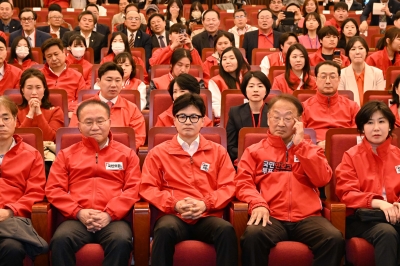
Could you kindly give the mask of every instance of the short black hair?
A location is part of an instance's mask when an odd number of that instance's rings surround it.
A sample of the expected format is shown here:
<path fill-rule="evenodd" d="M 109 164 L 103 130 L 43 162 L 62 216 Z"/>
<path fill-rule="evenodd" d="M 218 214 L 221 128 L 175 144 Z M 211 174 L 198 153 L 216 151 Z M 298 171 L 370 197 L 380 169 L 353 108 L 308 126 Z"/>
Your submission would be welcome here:
<path fill-rule="evenodd" d="M 174 101 L 173 106 L 173 111 L 172 109 L 173 116 L 177 116 L 176 115 L 180 110 L 184 109 L 189 106 L 193 106 L 198 109 L 201 114 L 202 117 L 204 117 L 206 112 L 206 108 L 202 97 L 198 94 L 187 93 L 180 96 Z"/>
<path fill-rule="evenodd" d="M 281 94 L 274 97 L 269 101 L 268 105 L 268 109 L 271 110 L 274 104 L 275 104 L 279 101 L 286 101 L 292 103 L 296 107 L 298 114 L 298 116 L 301 116 L 303 113 L 303 106 L 299 99 L 294 96 L 290 94 Z"/>
<path fill-rule="evenodd" d="M 191 75 L 189 74 L 185 73 L 181 74 L 170 82 L 168 89 L 170 95 L 173 101 L 174 101 L 173 96 L 173 86 L 174 88 L 175 83 L 179 86 L 181 90 L 187 90 L 191 93 L 200 94 L 200 85 L 197 79 Z"/>
<path fill-rule="evenodd" d="M 48 39 L 42 44 L 41 49 L 43 56 L 45 56 L 45 51 L 47 51 L 50 47 L 54 46 L 58 46 L 58 47 L 62 52 L 64 51 L 64 47 L 62 42 L 61 39 L 57 38 L 52 38 Z"/>
<path fill-rule="evenodd" d="M 97 24 L 97 20 L 96 16 L 90 11 L 86 10 L 82 12 L 78 15 L 78 22 L 80 22 L 81 18 L 85 15 L 91 15 L 93 19 L 94 24 Z"/>
<path fill-rule="evenodd" d="M 348 5 L 344 2 L 339 2 L 335 3 L 334 7 L 334 11 L 338 10 L 339 9 L 343 9 L 347 11 L 349 11 L 349 9 Z"/>
<path fill-rule="evenodd" d="M 350 39 L 347 43 L 345 49 L 345 55 L 351 60 L 349 56 L 349 52 L 356 42 L 360 42 L 365 49 L 366 49 L 366 56 L 368 55 L 369 49 L 367 42 L 361 37 L 359 36 L 355 36 L 351 38 Z M 364 59 L 365 61 L 365 58 Z"/>
<path fill-rule="evenodd" d="M 85 39 L 82 35 L 78 34 L 74 34 L 69 38 L 68 42 L 68 46 L 72 46 L 75 40 L 76 42 L 76 44 L 81 45 L 81 44 L 86 48 L 87 48 L 86 44 L 86 40 Z"/>
<path fill-rule="evenodd" d="M 62 13 L 62 9 L 60 5 L 56 4 L 52 4 L 50 5 L 49 5 L 48 9 L 49 13 L 51 11 L 57 11 L 61 13 Z"/>
<path fill-rule="evenodd" d="M 97 5 L 92 3 L 91 3 L 87 4 L 87 6 L 85 8 L 86 11 L 88 7 L 95 7 L 99 12 L 99 9 Z"/>
<path fill-rule="evenodd" d="M 2 0 L 4 1 L 0 1 L 0 5 L 2 3 L 8 3 L 10 5 L 11 9 L 15 9 L 14 8 L 13 4 L 9 1 L 7 0 Z"/>
<path fill-rule="evenodd" d="M 278 42 L 279 40 L 279 50 L 282 51 L 281 45 L 282 46 L 284 46 L 284 43 L 290 38 L 288 37 L 293 37 L 295 38 L 297 43 L 299 43 L 299 40 L 296 34 L 292 32 L 286 32 L 282 34 L 281 33 L 281 37 L 280 35 Z"/>
<path fill-rule="evenodd" d="M 269 95 L 271 87 L 271 84 L 269 80 L 265 74 L 263 72 L 259 71 L 248 71 L 244 76 L 242 80 L 242 82 L 240 86 L 240 90 L 247 100 L 248 99 L 247 94 L 247 87 L 250 80 L 253 77 L 257 79 L 265 86 L 266 90 L 266 94 L 263 99 L 264 99 Z"/>
<path fill-rule="evenodd" d="M 375 100 L 374 101 L 370 101 L 364 104 L 358 112 L 355 118 L 355 121 L 357 126 L 357 130 L 361 133 L 363 133 L 364 129 L 364 125 L 370 120 L 372 116 L 375 112 L 380 111 L 384 117 L 388 120 L 390 129 L 389 134 L 390 136 L 395 126 L 396 119 L 395 116 L 390 109 L 384 102 Z"/>
<path fill-rule="evenodd" d="M 244 9 L 240 8 L 242 9 L 236 9 L 233 14 L 234 19 L 236 14 L 236 13 L 241 12 L 243 12 L 246 17 L 247 17 L 247 13 Z"/>
<path fill-rule="evenodd" d="M 153 18 L 158 17 L 162 19 L 164 22 L 165 20 L 165 18 L 162 14 L 158 13 L 153 13 L 148 19 L 148 24 L 150 24 L 150 23 Z"/>
<path fill-rule="evenodd" d="M 108 118 L 110 118 L 110 107 L 106 103 L 99 100 L 94 99 L 91 99 L 84 101 L 81 103 L 79 105 L 77 109 L 76 114 L 79 122 L 80 120 L 80 115 L 82 111 L 86 106 L 91 105 L 98 105 L 104 108 L 107 112 Z"/>
<path fill-rule="evenodd" d="M 20 81 L 20 93 L 22 96 L 22 102 L 19 106 L 20 108 L 24 108 L 28 106 L 28 102 L 23 93 L 23 90 L 25 86 L 26 81 L 30 78 L 34 78 L 33 77 L 37 78 L 41 81 L 44 88 L 44 94 L 42 99 L 41 100 L 41 108 L 48 109 L 49 109 L 53 106 L 50 101 L 49 96 L 49 89 L 44 75 L 40 70 L 32 68 L 28 68 L 22 73 Z"/>
<path fill-rule="evenodd" d="M 187 29 L 186 26 L 180 23 L 177 23 L 173 24 L 170 28 L 169 33 L 175 32 L 173 33 L 178 33 L 181 31 L 179 30 L 185 29 L 185 30 Z"/>
<path fill-rule="evenodd" d="M 21 21 L 21 15 L 26 12 L 31 12 L 33 15 L 34 20 L 36 21 L 37 19 L 37 13 L 31 9 L 29 8 L 24 8 L 19 12 L 19 16 L 18 16 Z"/>
<path fill-rule="evenodd" d="M 182 48 L 177 48 L 179 49 L 174 50 L 171 57 L 170 62 L 170 63 L 172 67 L 173 68 L 177 62 L 183 58 L 188 58 L 191 64 L 193 62 L 192 57 L 190 51 L 186 49 Z M 177 24 L 179 24 L 178 22 Z"/>
<path fill-rule="evenodd" d="M 139 9 L 137 4 L 133 3 L 130 3 L 125 7 L 124 12 L 126 14 L 127 9 L 133 6 L 136 7 L 138 12 L 139 12 Z"/>
<path fill-rule="evenodd" d="M 399 19 L 400 19 L 400 11 L 397 11 L 393 17 L 393 21 L 395 21 Z"/>
<path fill-rule="evenodd" d="M 98 78 L 101 79 L 101 78 L 106 72 L 111 71 L 118 71 L 122 78 L 124 76 L 123 69 L 115 63 L 113 62 L 107 62 L 103 64 L 102 64 L 98 70 Z"/>
<path fill-rule="evenodd" d="M 270 9 L 268 8 L 262 8 L 262 9 L 258 11 L 257 16 L 257 20 L 259 18 L 259 14 L 264 11 L 267 11 L 271 13 L 272 16 L 272 13 Z"/>
<path fill-rule="evenodd" d="M 398 108 L 400 105 L 400 103 L 399 96 L 396 91 L 400 84 L 400 75 L 398 75 L 393 84 L 392 89 L 392 104 L 396 104 Z"/>
<path fill-rule="evenodd" d="M 6 48 L 7 46 L 6 40 L 2 37 L 0 35 L 0 42 L 4 44 L 5 46 Z"/>
<path fill-rule="evenodd" d="M 314 71 L 315 72 L 315 76 L 318 76 L 319 68 L 324 65 L 329 65 L 335 67 L 336 67 L 338 74 L 339 77 L 341 73 L 341 68 L 336 62 L 328 60 L 325 61 L 323 61 L 317 64 Z"/>
<path fill-rule="evenodd" d="M 338 37 L 339 39 L 339 33 L 337 29 L 333 26 L 324 26 L 318 31 L 317 36 L 318 34 L 318 38 L 321 42 L 324 37 L 332 35 Z"/>
<path fill-rule="evenodd" d="M 117 64 L 123 64 L 127 60 L 129 61 L 132 67 L 132 71 L 131 71 L 129 79 L 131 79 L 135 77 L 136 75 L 136 66 L 135 62 L 132 57 L 132 55 L 126 52 L 124 52 L 115 56 L 113 62 Z"/>
<path fill-rule="evenodd" d="M 220 14 L 217 10 L 211 9 L 207 9 L 209 10 L 204 11 L 202 15 L 202 21 L 204 21 L 205 17 L 205 15 L 211 12 L 215 12 L 217 14 L 219 21 L 220 19 Z"/>

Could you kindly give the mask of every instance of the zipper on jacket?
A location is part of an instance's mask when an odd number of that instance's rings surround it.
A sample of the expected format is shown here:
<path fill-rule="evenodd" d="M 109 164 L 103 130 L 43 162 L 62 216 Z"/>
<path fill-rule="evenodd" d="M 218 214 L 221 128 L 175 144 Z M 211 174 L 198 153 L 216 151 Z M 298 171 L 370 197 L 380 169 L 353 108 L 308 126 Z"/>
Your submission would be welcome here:
<path fill-rule="evenodd" d="M 293 174 L 289 175 L 289 222 L 291 222 L 291 215 L 292 199 L 292 175 Z"/>
<path fill-rule="evenodd" d="M 288 162 L 288 150 L 286 150 L 286 162 Z"/>
<path fill-rule="evenodd" d="M 96 156 L 95 154 L 96 160 L 96 164 L 98 164 L 98 153 L 96 151 Z"/>
<path fill-rule="evenodd" d="M 190 163 L 193 164 L 193 159 L 191 155 L 190 159 Z"/>
<path fill-rule="evenodd" d="M 330 101 L 331 97 L 328 97 L 328 109 L 330 106 Z"/>

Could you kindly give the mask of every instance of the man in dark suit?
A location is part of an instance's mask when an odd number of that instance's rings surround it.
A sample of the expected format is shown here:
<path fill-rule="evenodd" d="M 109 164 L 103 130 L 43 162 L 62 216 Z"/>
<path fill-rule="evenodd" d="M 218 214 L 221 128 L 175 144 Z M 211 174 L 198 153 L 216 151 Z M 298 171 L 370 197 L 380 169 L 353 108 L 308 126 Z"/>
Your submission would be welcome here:
<path fill-rule="evenodd" d="M 61 26 L 63 22 L 63 16 L 61 12 L 53 10 L 48 12 L 48 26 L 37 27 L 38 30 L 51 34 L 56 34 L 58 38 L 62 38 L 65 32 L 69 31 L 70 30 Z"/>
<path fill-rule="evenodd" d="M 152 46 L 153 48 L 158 47 L 162 48 L 168 46 L 170 41 L 169 36 L 169 31 L 166 31 L 165 28 L 166 25 L 165 18 L 163 15 L 156 13 L 154 14 L 153 14 L 149 17 L 148 22 L 150 26 L 150 28 L 153 34 L 151 37 Z"/>
<path fill-rule="evenodd" d="M 51 38 L 51 35 L 49 34 L 36 29 L 35 27 L 37 16 L 36 12 L 35 12 L 28 8 L 25 8 L 20 11 L 19 18 L 22 23 L 21 22 L 22 28 L 22 29 L 15 31 L 14 32 L 10 34 L 9 44 L 11 45 L 16 37 L 21 36 L 21 35 L 26 37 L 30 43 L 31 47 L 41 47 L 42 43 L 46 40 Z"/>
<path fill-rule="evenodd" d="M 243 41 L 243 47 L 246 52 L 246 59 L 251 66 L 252 54 L 253 49 L 258 48 L 279 48 L 279 38 L 281 33 L 272 29 L 273 23 L 272 13 L 266 8 L 261 9 L 257 15 L 258 22 L 258 26 L 259 30 L 257 31 L 253 31 L 245 33 Z"/>
<path fill-rule="evenodd" d="M 385 14 L 384 13 L 386 20 L 387 25 L 393 25 L 393 17 L 396 12 L 400 10 L 400 3 L 396 0 L 369 0 L 369 1 L 366 5 L 362 14 L 360 18 L 361 23 L 359 29 L 360 33 L 367 31 L 368 29 L 368 25 L 367 20 L 370 14 L 371 14 L 371 19 L 370 26 L 379 26 L 380 19 L 380 15 L 376 15 L 372 14 L 373 6 L 374 3 L 381 3 L 385 4 L 384 8 L 382 10 Z"/>
<path fill-rule="evenodd" d="M 346 3 L 347 4 L 349 8 L 348 10 L 351 11 L 356 11 L 364 9 L 362 8 L 362 4 L 356 0 L 341 0 L 341 1 Z"/>
<path fill-rule="evenodd" d="M 149 60 L 151 56 L 152 52 L 152 47 L 151 40 L 151 36 L 140 30 L 141 22 L 139 12 L 132 10 L 126 13 L 126 18 L 124 23 L 126 28 L 122 32 L 128 37 L 128 41 L 131 48 L 136 47 L 141 47 L 145 49 L 146 59 L 146 66 L 149 70 Z"/>
<path fill-rule="evenodd" d="M 12 20 L 13 10 L 13 6 L 9 1 L 4 1 L 0 3 L 0 31 L 6 32 L 7 33 L 11 33 L 13 32 L 21 29 L 21 25 L 20 21 L 13 19 Z"/>
<path fill-rule="evenodd" d="M 234 39 L 234 35 L 225 31 L 218 30 L 220 23 L 220 14 L 216 10 L 210 9 L 203 13 L 203 21 L 204 31 L 194 36 L 192 40 L 192 43 L 194 47 L 198 52 L 201 58 L 203 48 L 214 48 L 214 41 L 217 35 L 222 32 L 231 37 L 230 39 Z"/>
<path fill-rule="evenodd" d="M 93 32 L 94 26 L 97 22 L 97 20 L 93 13 L 89 11 L 83 11 L 78 17 L 80 31 L 74 31 L 66 32 L 63 37 L 62 40 L 64 47 L 68 47 L 69 38 L 75 34 L 80 34 L 85 38 L 86 42 L 86 46 L 93 48 L 94 52 L 94 60 L 95 64 L 99 64 L 101 59 L 101 49 L 107 46 L 107 41 L 104 35 L 94 31 Z"/>
<path fill-rule="evenodd" d="M 110 27 L 104 24 L 96 23 L 93 30 L 94 31 L 101 34 L 105 36 L 106 44 L 107 47 L 108 37 L 111 32 L 110 31 Z M 91 11 L 98 21 L 99 15 L 99 10 L 96 4 L 88 4 L 85 10 L 90 11 Z M 73 30 L 80 31 L 80 27 L 78 26 Z"/>

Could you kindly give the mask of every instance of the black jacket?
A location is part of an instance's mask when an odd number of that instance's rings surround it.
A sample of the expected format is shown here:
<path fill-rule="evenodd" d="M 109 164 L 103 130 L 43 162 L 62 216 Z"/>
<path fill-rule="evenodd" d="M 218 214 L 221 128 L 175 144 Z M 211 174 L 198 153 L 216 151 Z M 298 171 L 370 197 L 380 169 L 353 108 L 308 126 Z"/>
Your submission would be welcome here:
<path fill-rule="evenodd" d="M 259 30 L 254 30 L 256 31 L 252 31 L 245 33 L 243 41 L 243 48 L 245 49 L 246 53 L 246 59 L 251 66 L 252 62 L 252 53 L 253 49 L 258 48 L 258 44 Z M 273 33 L 274 40 L 273 45 L 274 48 L 279 48 L 279 39 L 282 33 L 274 30 Z"/>

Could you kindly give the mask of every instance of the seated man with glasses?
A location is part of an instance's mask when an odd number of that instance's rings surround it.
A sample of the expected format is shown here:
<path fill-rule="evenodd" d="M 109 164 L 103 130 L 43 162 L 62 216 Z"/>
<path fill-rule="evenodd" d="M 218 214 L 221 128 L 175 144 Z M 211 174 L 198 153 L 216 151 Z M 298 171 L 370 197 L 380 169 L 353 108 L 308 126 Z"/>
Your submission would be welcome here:
<path fill-rule="evenodd" d="M 317 144 L 325 150 L 325 139 L 326 131 L 331 128 L 347 128 L 356 127 L 355 121 L 355 117 L 360 108 L 357 103 L 344 96 L 338 94 L 338 88 L 340 80 L 340 75 L 341 71 L 340 67 L 337 63 L 330 61 L 325 61 L 318 64 L 315 69 L 317 89 L 316 95 L 311 97 L 303 103 L 304 108 L 303 121 L 305 127 L 315 129 L 317 136 Z"/>
<path fill-rule="evenodd" d="M 228 30 L 228 32 L 232 33 L 234 35 L 235 39 L 235 47 L 239 48 L 240 42 L 240 36 L 245 34 L 247 32 L 258 30 L 258 28 L 247 24 L 247 14 L 245 10 L 243 9 L 236 9 L 233 15 L 234 21 L 235 26 Z"/>
<path fill-rule="evenodd" d="M 46 195 L 48 200 L 61 214 L 66 219 L 57 227 L 50 244 L 52 265 L 76 265 L 75 253 L 87 243 L 97 243 L 101 245 L 104 251 L 104 258 L 103 265 L 127 265 L 132 251 L 132 233 L 131 226 L 125 220 L 133 206 L 139 199 L 138 195 L 140 180 L 140 171 L 139 160 L 134 150 L 114 140 L 110 129 L 112 124 L 109 106 L 104 102 L 97 100 L 87 100 L 78 107 L 77 112 L 79 123 L 78 127 L 82 135 L 82 140 L 59 152 L 51 168 L 46 187 Z"/>
<path fill-rule="evenodd" d="M 239 200 L 249 204 L 248 212 L 250 216 L 245 232 L 241 238 L 242 256 L 242 265 L 247 266 L 266 265 L 269 258 L 270 249 L 276 246 L 281 241 L 295 241 L 303 243 L 309 247 L 314 256 L 313 265 L 335 266 L 339 265 L 344 254 L 344 240 L 342 234 L 328 220 L 321 216 L 321 203 L 317 187 L 322 187 L 329 183 L 332 175 L 332 171 L 321 148 L 304 139 L 304 128 L 302 121 L 303 107 L 298 99 L 291 95 L 283 94 L 273 98 L 269 103 L 268 121 L 269 129 L 267 137 L 258 143 L 246 148 L 238 165 L 236 180 L 236 196 Z"/>
<path fill-rule="evenodd" d="M 124 75 L 123 68 L 112 62 L 105 63 L 99 68 L 98 73 L 97 83 L 100 88 L 99 93 L 90 99 L 99 100 L 109 105 L 111 112 L 111 119 L 113 122 L 113 127 L 130 127 L 134 129 L 135 133 L 136 148 L 138 149 L 145 143 L 146 133 L 145 121 L 140 109 L 140 108 L 120 95 L 122 88 L 122 79 Z M 79 118 L 75 111 L 70 121 L 69 127 L 77 127 L 79 124 Z"/>
<path fill-rule="evenodd" d="M 15 31 L 10 34 L 9 44 L 12 44 L 14 39 L 18 36 L 23 36 L 27 38 L 30 43 L 30 47 L 40 47 L 46 40 L 51 38 L 51 35 L 35 28 L 37 17 L 37 13 L 29 8 L 23 8 L 19 14 L 19 18 L 21 22 L 22 29 Z"/>
<path fill-rule="evenodd" d="M 61 26 L 64 22 L 63 17 L 61 11 L 55 10 L 49 10 L 48 15 L 48 26 L 37 27 L 37 29 L 50 34 L 55 34 L 58 38 L 62 38 L 65 32 L 69 31 L 70 30 Z"/>
<path fill-rule="evenodd" d="M 187 93 L 178 97 L 174 102 L 173 109 L 174 121 L 178 134 L 168 141 L 163 142 L 150 150 L 144 162 L 141 179 L 140 195 L 160 211 L 160 216 L 154 227 L 154 237 L 152 247 L 152 266 L 173 265 L 173 258 L 176 244 L 185 240 L 198 240 L 214 245 L 216 252 L 216 265 L 223 266 L 238 266 L 236 233 L 230 223 L 222 219 L 223 211 L 233 197 L 235 189 L 234 180 L 235 172 L 226 149 L 219 144 L 208 140 L 199 133 L 204 123 L 206 108 L 200 95 Z"/>

